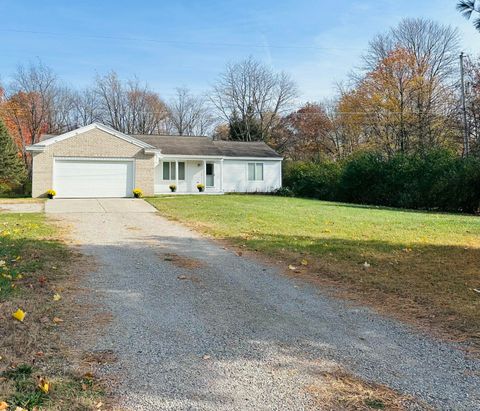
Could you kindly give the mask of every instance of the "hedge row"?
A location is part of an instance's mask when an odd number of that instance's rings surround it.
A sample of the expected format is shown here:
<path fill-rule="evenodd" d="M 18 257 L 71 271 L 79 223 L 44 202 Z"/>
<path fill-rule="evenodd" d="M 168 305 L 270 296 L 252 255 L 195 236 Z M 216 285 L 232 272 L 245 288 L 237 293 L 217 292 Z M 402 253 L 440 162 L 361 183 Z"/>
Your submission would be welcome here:
<path fill-rule="evenodd" d="M 284 171 L 284 187 L 295 196 L 363 204 L 390 206 L 403 208 L 436 210 L 471 213 L 478 213 L 480 205 L 480 159 L 476 157 L 464 159 L 447 150 L 433 150 L 424 154 L 412 155 L 397 154 L 390 158 L 375 152 L 364 152 L 358 153 L 340 162 L 325 161 L 317 163 L 293 162 L 285 162 Z"/>

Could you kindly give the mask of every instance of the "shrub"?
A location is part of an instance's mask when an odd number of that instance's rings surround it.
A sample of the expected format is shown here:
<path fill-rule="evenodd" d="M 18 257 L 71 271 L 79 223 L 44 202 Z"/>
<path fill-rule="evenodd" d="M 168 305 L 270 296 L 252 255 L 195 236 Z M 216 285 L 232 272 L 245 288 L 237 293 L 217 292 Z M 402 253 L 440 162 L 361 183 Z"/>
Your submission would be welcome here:
<path fill-rule="evenodd" d="M 398 154 L 388 157 L 376 152 L 359 152 L 338 163 L 325 161 L 317 163 L 289 162 L 284 166 L 284 186 L 298 196 L 339 201 L 406 208 L 475 213 L 479 211 L 480 203 L 480 158 L 476 157 L 462 158 L 449 150 L 435 149 L 424 153 L 410 155 Z"/>
<path fill-rule="evenodd" d="M 271 193 L 274 195 L 284 197 L 294 197 L 295 195 L 293 191 L 290 188 L 286 187 L 282 187 L 278 189 L 277 189 Z"/>
<path fill-rule="evenodd" d="M 286 162 L 284 168 L 283 174 L 284 178 L 284 186 L 292 191 L 296 196 L 309 197 L 325 200 L 335 200 L 337 196 L 338 180 L 340 173 L 340 168 L 338 164 L 330 161 L 324 161 L 317 163 L 310 163 L 304 162 L 292 163 Z"/>

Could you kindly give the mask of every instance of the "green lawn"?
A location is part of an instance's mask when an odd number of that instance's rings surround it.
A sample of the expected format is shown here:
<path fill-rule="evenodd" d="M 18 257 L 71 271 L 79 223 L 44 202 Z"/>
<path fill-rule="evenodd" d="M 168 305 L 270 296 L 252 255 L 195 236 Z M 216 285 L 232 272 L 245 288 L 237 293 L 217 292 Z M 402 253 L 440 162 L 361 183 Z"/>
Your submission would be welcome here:
<path fill-rule="evenodd" d="M 307 200 L 266 196 L 226 195 L 222 196 L 188 196 L 160 197 L 148 199 L 163 215 L 190 225 L 210 235 L 284 260 L 286 265 L 298 267 L 297 273 L 334 283 L 358 297 L 406 318 L 417 319 L 464 336 L 480 336 L 480 295 L 472 290 L 480 287 L 480 218 L 472 216 L 428 213 Z M 308 263 L 302 266 L 302 260 Z"/>

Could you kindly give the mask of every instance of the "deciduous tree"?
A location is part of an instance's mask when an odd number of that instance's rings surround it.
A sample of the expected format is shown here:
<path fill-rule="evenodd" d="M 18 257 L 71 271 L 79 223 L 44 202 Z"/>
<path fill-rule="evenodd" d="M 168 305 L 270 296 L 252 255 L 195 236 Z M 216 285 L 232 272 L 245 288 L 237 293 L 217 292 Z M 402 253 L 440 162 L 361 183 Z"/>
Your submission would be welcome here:
<path fill-rule="evenodd" d="M 287 111 L 297 94 L 297 89 L 295 84 L 286 73 L 277 73 L 254 59 L 250 58 L 238 63 L 227 65 L 226 69 L 220 76 L 211 94 L 211 100 L 222 118 L 230 124 L 242 124 L 242 133 L 231 133 L 232 136 L 238 136 L 242 141 L 263 140 L 268 140 L 272 128 L 279 116 Z"/>

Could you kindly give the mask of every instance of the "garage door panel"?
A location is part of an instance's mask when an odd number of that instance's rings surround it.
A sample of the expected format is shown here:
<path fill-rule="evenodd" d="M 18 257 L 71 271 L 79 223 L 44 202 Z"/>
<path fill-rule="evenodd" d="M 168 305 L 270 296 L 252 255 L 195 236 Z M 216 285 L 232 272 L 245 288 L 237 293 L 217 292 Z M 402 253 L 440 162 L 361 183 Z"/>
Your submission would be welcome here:
<path fill-rule="evenodd" d="M 133 161 L 115 160 L 56 160 L 54 174 L 54 188 L 57 193 L 57 197 L 70 198 L 105 197 L 131 197 L 133 188 Z"/>

